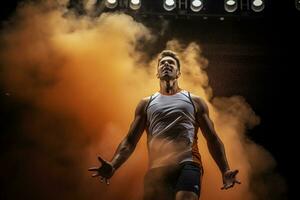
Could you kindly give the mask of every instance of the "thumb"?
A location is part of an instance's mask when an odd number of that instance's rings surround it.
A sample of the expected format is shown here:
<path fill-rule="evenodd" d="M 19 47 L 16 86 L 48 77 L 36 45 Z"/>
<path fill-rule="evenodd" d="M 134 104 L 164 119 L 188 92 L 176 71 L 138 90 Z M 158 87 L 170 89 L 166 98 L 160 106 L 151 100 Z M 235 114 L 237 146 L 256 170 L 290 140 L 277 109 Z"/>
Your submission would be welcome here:
<path fill-rule="evenodd" d="M 99 162 L 103 163 L 102 164 L 107 162 L 99 156 L 98 157 Z"/>

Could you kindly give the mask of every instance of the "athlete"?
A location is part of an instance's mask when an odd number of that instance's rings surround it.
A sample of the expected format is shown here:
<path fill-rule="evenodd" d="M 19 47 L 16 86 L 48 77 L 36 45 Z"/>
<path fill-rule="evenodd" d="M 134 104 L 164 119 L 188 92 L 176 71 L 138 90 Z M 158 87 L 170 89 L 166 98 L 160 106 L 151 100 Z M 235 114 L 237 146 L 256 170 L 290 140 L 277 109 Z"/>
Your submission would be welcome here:
<path fill-rule="evenodd" d="M 134 150 L 145 129 L 147 136 L 147 143 L 149 158 L 149 168 L 144 178 L 144 200 L 197 200 L 200 196 L 203 169 L 197 143 L 197 136 L 198 128 L 200 128 L 207 142 L 208 148 L 211 155 L 215 161 L 222 175 L 223 183 L 222 189 L 228 189 L 233 187 L 236 183 L 240 184 L 236 177 L 238 170 L 230 170 L 225 153 L 224 146 L 222 142 L 215 131 L 213 123 L 210 118 L 208 108 L 204 100 L 179 87 L 178 82 L 180 75 L 180 62 L 176 54 L 172 51 L 168 50 L 163 50 L 159 56 L 157 70 L 157 77 L 160 83 L 160 90 L 154 94 L 141 100 L 137 106 L 134 119 L 130 127 L 127 135 L 119 145 L 111 161 L 107 161 L 98 156 L 101 166 L 88 169 L 93 172 L 93 177 L 100 177 L 101 181 L 109 184 L 109 180 L 115 172 L 130 156 Z"/>

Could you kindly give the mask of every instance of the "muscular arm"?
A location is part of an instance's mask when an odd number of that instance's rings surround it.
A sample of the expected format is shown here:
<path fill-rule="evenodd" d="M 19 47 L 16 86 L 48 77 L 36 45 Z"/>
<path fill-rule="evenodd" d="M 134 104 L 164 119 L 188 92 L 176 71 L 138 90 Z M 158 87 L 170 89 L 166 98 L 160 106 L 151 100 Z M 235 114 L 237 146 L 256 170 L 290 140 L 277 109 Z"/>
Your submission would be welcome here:
<path fill-rule="evenodd" d="M 196 115 L 196 119 L 203 134 L 207 142 L 208 147 L 209 151 L 219 168 L 223 175 L 226 171 L 230 170 L 229 169 L 229 166 L 227 160 L 223 143 L 222 142 L 218 136 L 214 128 L 214 125 L 209 116 L 209 113 L 208 108 L 206 104 L 203 100 L 198 97 L 193 97 L 197 111 Z"/>
<path fill-rule="evenodd" d="M 112 159 L 111 163 L 114 168 L 114 169 L 118 169 L 130 156 L 134 150 L 145 128 L 146 124 L 146 117 L 145 108 L 148 102 L 148 99 L 143 99 L 138 105 L 135 112 L 135 116 L 133 121 L 130 126 L 127 136 L 125 137 L 119 145 Z"/>

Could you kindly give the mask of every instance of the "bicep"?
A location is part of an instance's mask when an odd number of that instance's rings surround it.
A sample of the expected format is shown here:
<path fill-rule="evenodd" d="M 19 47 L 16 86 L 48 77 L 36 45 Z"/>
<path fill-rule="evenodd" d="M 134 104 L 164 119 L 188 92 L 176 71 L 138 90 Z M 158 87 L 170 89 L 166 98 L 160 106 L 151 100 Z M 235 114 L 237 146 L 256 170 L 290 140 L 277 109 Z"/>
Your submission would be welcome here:
<path fill-rule="evenodd" d="M 128 132 L 127 137 L 128 142 L 129 142 L 134 145 L 138 142 L 145 128 L 146 124 L 146 119 L 145 108 L 146 102 L 142 100 L 137 107 L 135 111 L 135 115 L 133 120 L 131 124 Z"/>
<path fill-rule="evenodd" d="M 209 116 L 209 112 L 208 107 L 204 101 L 200 99 L 199 101 L 198 99 L 198 108 L 197 112 L 196 117 L 199 127 L 201 130 L 203 134 L 206 139 L 212 139 L 216 137 L 217 137 L 213 122 L 210 118 Z"/>

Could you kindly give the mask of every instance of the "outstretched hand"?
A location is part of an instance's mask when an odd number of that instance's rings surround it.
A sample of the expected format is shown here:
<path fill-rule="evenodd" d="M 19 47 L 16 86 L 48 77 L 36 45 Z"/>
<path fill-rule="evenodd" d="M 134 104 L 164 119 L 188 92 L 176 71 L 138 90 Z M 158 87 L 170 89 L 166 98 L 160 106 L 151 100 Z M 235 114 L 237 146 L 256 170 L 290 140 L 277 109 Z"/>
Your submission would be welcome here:
<path fill-rule="evenodd" d="M 226 171 L 223 175 L 223 187 L 221 189 L 223 190 L 224 189 L 228 190 L 226 189 L 232 188 L 237 182 L 237 184 L 241 184 L 241 182 L 236 179 L 236 175 L 237 175 L 239 171 L 237 170 L 231 171 L 233 170 L 230 170 Z"/>
<path fill-rule="evenodd" d="M 103 159 L 99 156 L 98 155 L 98 159 L 101 164 L 100 167 L 93 167 L 88 169 L 88 171 L 90 171 L 95 172 L 92 175 L 92 177 L 100 177 L 100 181 L 102 182 L 106 182 L 104 183 L 109 184 L 109 180 L 113 175 L 115 170 L 111 163 Z"/>

